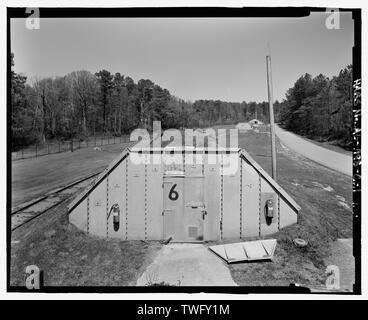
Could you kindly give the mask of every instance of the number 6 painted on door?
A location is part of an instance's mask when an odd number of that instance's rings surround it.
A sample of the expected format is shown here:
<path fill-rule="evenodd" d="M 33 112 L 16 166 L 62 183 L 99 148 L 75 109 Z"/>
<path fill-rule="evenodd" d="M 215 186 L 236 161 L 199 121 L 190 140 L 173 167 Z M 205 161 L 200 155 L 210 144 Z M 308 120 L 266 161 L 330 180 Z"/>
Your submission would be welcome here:
<path fill-rule="evenodd" d="M 173 201 L 176 201 L 179 197 L 179 196 L 178 192 L 174 190 L 177 185 L 178 184 L 174 184 L 171 188 L 169 194 L 169 199 Z"/>

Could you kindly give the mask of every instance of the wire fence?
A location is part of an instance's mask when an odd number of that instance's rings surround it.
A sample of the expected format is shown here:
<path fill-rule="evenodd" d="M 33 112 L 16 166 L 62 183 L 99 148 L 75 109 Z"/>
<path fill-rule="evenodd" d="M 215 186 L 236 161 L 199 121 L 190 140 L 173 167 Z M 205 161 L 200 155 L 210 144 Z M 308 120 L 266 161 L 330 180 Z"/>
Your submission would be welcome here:
<path fill-rule="evenodd" d="M 50 143 L 38 144 L 24 148 L 12 153 L 12 161 L 32 158 L 53 154 L 65 152 L 72 152 L 79 149 L 90 147 L 98 147 L 106 145 L 117 144 L 122 143 L 126 143 L 130 141 L 130 136 L 128 135 L 118 137 L 114 136 L 92 137 L 87 138 L 89 139 L 79 140 L 76 139 L 63 141 L 54 142 Z"/>
<path fill-rule="evenodd" d="M 68 140 L 53 142 L 47 142 L 43 144 L 38 144 L 26 147 L 12 153 L 12 161 L 39 157 L 47 155 L 65 152 L 72 152 L 79 149 L 90 147 L 99 147 L 104 145 L 108 145 L 122 143 L 126 143 L 130 141 L 130 135 L 123 135 L 119 137 L 111 135 L 105 136 L 93 136 L 86 139 L 78 139 Z M 199 122 L 195 126 L 191 127 L 194 129 L 199 128 L 207 128 L 212 125 L 208 122 Z M 230 121 L 226 121 L 221 124 L 233 124 L 238 122 Z M 215 127 L 220 124 L 211 124 Z M 181 128 L 182 131 L 185 128 Z"/>

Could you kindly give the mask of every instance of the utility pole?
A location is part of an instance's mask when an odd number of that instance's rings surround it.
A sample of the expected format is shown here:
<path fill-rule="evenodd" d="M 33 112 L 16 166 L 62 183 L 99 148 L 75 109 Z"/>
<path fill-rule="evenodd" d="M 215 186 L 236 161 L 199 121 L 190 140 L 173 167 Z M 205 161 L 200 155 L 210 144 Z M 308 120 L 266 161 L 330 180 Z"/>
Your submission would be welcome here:
<path fill-rule="evenodd" d="M 269 110 L 270 123 L 271 143 L 271 149 L 272 153 L 271 157 L 272 161 L 272 178 L 276 181 L 277 177 L 276 170 L 276 155 L 275 134 L 274 114 L 273 107 L 273 98 L 272 79 L 271 60 L 271 56 L 267 54 L 266 58 L 267 70 L 267 82 L 268 88 Z"/>

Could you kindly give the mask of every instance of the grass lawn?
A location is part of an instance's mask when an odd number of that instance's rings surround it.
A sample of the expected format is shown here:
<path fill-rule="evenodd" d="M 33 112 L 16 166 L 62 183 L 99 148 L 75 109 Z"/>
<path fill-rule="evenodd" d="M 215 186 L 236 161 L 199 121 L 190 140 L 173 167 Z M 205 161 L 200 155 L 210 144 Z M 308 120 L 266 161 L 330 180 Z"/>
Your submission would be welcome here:
<path fill-rule="evenodd" d="M 79 230 L 67 221 L 67 211 L 66 204 L 62 204 L 48 213 L 34 220 L 25 226 L 18 229 L 12 234 L 11 255 L 11 265 L 10 282 L 11 286 L 24 286 L 25 268 L 29 265 L 37 265 L 44 273 L 44 286 L 134 286 L 138 278 L 145 268 L 154 258 L 161 246 L 160 242 L 130 241 L 119 241 L 111 239 L 104 239 L 91 236 Z"/>

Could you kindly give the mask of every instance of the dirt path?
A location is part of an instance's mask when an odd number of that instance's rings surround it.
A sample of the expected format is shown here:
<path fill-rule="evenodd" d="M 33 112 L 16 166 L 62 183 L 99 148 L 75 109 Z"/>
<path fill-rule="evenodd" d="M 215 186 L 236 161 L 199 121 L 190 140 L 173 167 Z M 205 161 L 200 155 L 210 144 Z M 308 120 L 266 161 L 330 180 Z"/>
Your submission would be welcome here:
<path fill-rule="evenodd" d="M 275 127 L 276 133 L 279 138 L 284 145 L 309 159 L 314 161 L 327 167 L 350 176 L 352 176 L 352 156 L 333 151 L 319 146 L 308 141 L 302 138 L 297 135 L 287 131 L 283 129 L 276 125 Z"/>
<path fill-rule="evenodd" d="M 153 262 L 140 277 L 137 282 L 137 286 L 141 286 L 159 284 L 186 286 L 235 286 L 237 285 L 232 278 L 229 270 L 224 262 L 209 251 L 207 247 L 201 244 L 175 243 L 164 246 L 161 250 Z"/>

